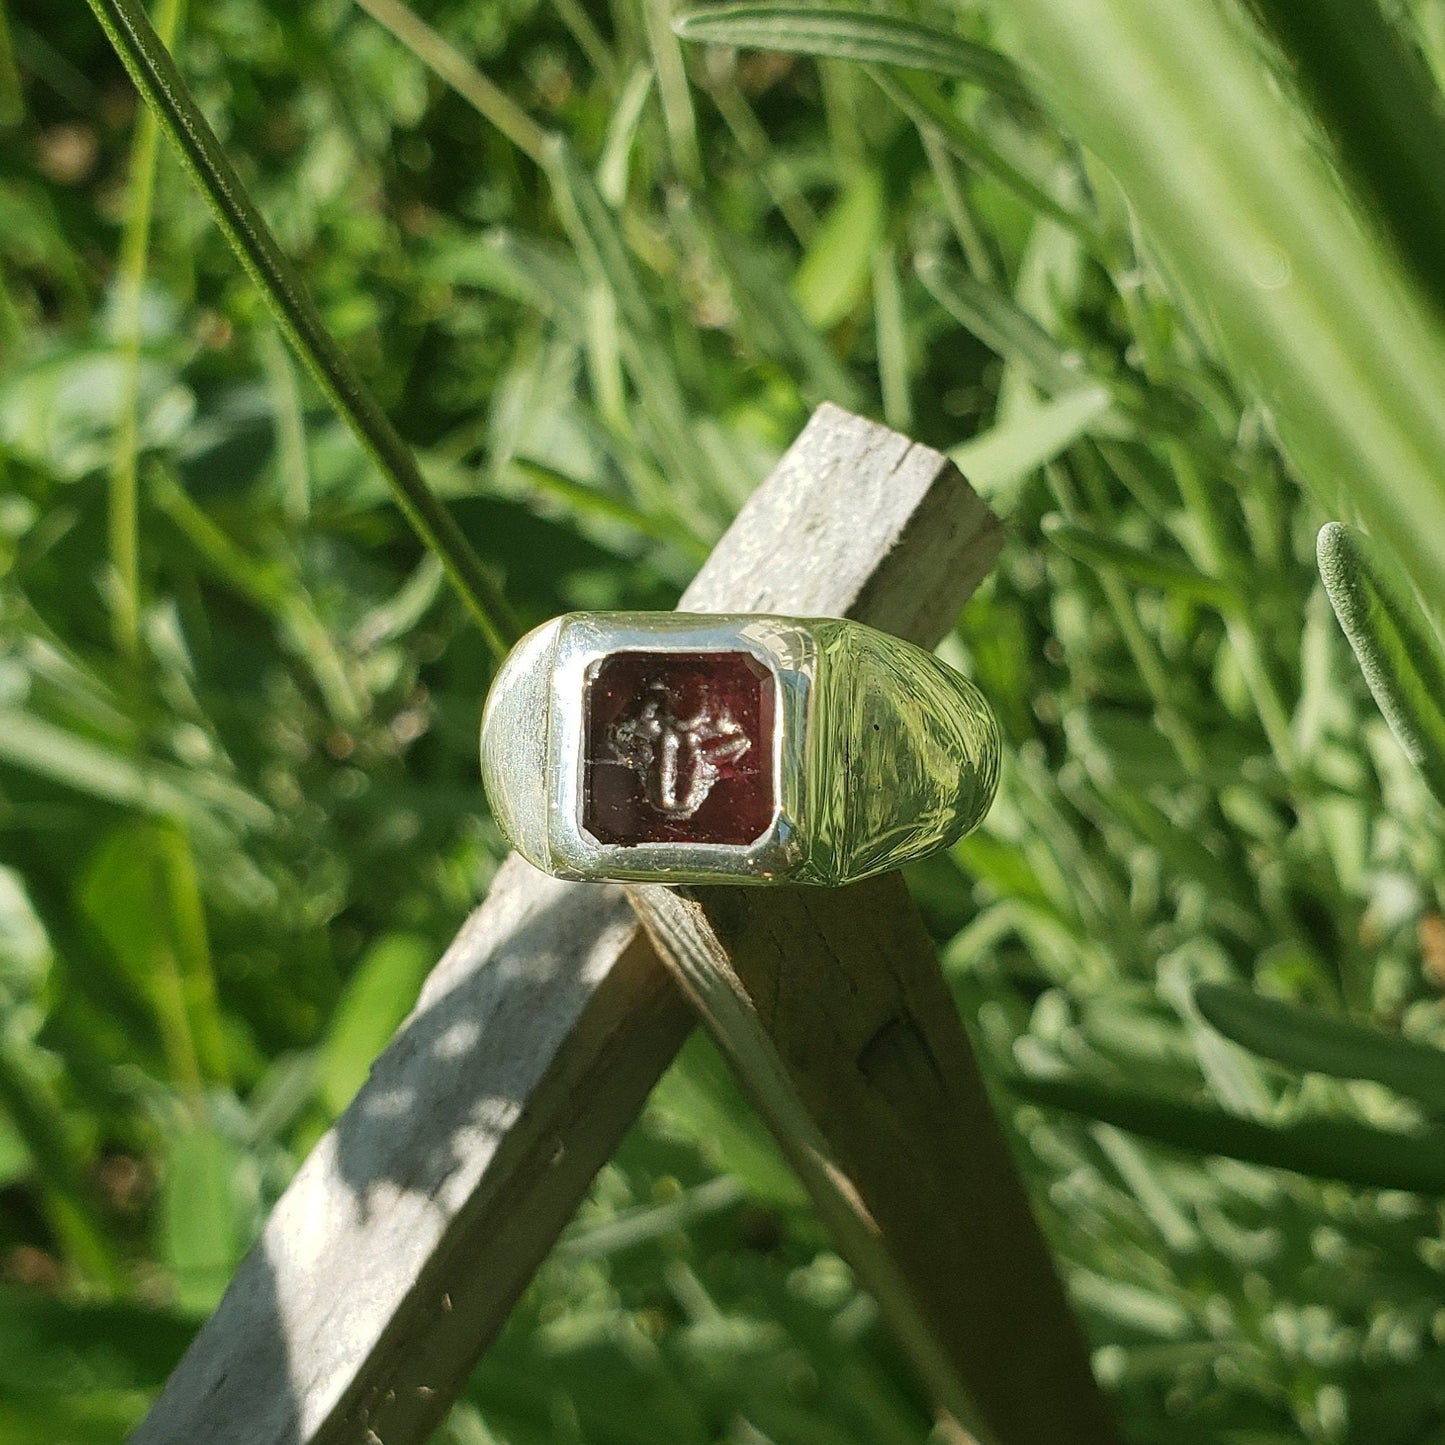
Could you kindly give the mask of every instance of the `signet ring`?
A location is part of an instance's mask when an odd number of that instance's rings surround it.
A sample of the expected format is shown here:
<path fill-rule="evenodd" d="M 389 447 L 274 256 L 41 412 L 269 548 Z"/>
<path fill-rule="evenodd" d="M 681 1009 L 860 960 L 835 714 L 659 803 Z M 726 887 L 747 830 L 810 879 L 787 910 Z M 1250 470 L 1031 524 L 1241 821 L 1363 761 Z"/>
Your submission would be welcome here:
<path fill-rule="evenodd" d="M 924 650 L 858 622 L 763 615 L 577 612 L 554 619 L 525 635 L 505 660 L 486 699 L 481 728 L 482 774 L 494 817 L 510 844 L 537 868 L 558 877 L 578 880 L 840 885 L 892 869 L 948 846 L 982 821 L 997 788 L 1001 741 L 993 714 L 974 684 Z"/>

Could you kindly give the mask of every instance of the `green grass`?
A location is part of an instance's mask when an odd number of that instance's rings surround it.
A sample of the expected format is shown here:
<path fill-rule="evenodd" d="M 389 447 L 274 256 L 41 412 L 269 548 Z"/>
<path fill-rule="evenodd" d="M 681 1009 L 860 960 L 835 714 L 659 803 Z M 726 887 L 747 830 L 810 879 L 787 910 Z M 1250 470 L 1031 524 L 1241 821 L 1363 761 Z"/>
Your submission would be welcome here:
<path fill-rule="evenodd" d="M 130 80 L 85 5 L 5 0 L 0 19 L 0 1441 L 123 1439 L 310 1146 L 344 1102 L 501 857 L 476 779 L 475 721 L 502 634 L 573 606 L 665 607 L 818 400 L 838 400 L 952 452 L 1010 523 L 1010 548 L 944 648 L 994 699 L 1010 748 L 1001 798 L 984 830 L 912 876 L 1129 1441 L 1445 1443 L 1438 1127 L 1445 976 L 1437 631 L 1445 606 L 1445 325 L 1438 308 L 1437 138 L 1445 15 L 1438 3 L 1323 5 L 1329 23 L 1300 28 L 1301 6 L 1221 0 L 1012 0 L 867 13 L 738 6 L 676 23 L 662 0 L 496 4 L 241 0 L 187 8 L 177 66 L 220 144 L 206 142 L 175 76 L 128 57 L 193 133 L 188 171 L 161 145 L 153 171 Z M 445 1427 L 453 1442 L 919 1441 L 929 1404 L 710 1048 L 690 1043 Z M 226 243 L 192 174 L 227 175 Z M 123 40 L 137 7 L 93 0 Z"/>

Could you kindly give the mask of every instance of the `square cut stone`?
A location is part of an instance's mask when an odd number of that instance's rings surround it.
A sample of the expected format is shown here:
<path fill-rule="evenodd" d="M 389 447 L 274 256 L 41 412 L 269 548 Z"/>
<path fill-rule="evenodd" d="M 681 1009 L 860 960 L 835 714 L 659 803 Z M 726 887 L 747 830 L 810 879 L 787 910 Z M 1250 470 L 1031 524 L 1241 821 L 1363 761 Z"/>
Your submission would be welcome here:
<path fill-rule="evenodd" d="M 667 842 L 747 846 L 770 829 L 777 809 L 777 783 L 774 774 L 774 679 L 769 669 L 746 651 L 689 652 L 619 651 L 593 662 L 584 681 L 584 747 L 582 828 L 601 844 L 628 846 Z"/>

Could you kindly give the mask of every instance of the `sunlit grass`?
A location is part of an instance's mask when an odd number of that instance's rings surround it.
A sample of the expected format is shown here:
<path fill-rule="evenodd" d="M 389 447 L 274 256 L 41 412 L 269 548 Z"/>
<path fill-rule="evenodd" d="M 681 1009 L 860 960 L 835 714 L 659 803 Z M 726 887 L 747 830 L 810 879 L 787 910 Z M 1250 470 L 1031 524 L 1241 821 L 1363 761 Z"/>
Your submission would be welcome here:
<path fill-rule="evenodd" d="M 1438 780 L 1445 362 L 1429 273 L 1430 195 L 1368 165 L 1374 138 L 1396 135 L 1400 165 L 1432 154 L 1434 12 L 1324 6 L 1332 20 L 1296 46 L 1288 6 L 1260 5 L 1269 30 L 1224 1 L 1027 0 L 864 14 L 741 5 L 677 22 L 659 5 L 193 5 L 178 67 L 231 160 L 196 142 L 191 168 L 245 185 L 226 222 L 274 300 L 295 270 L 315 304 L 280 304 L 296 365 L 181 167 L 163 150 L 149 208 L 128 82 L 84 8 L 5 0 L 0 29 L 0 741 L 0 1294 L 0 1440 L 120 1440 L 215 1297 L 279 1189 L 346 1099 L 500 858 L 475 777 L 475 728 L 490 648 L 386 485 L 450 509 L 492 631 L 577 606 L 668 607 L 748 490 L 824 398 L 877 415 L 954 454 L 1010 525 L 1010 548 L 944 650 L 990 693 L 1010 741 L 1006 782 L 987 828 L 913 876 L 1129 1439 L 1420 1443 L 1445 1430 L 1435 1138 L 1445 959 Z M 694 1041 L 466 1392 L 454 1441 L 919 1440 L 929 1407 L 714 1054 Z M 1345 79 L 1395 73 L 1417 89 L 1344 92 Z M 140 14 L 130 0 L 95 0 L 119 33 Z M 6 112 L 5 56 L 13 51 L 24 111 Z M 119 454 L 117 528 L 107 532 L 107 474 Z M 153 215 L 144 289 L 137 231 Z M 1359 54 L 1328 50 L 1355 23 Z"/>

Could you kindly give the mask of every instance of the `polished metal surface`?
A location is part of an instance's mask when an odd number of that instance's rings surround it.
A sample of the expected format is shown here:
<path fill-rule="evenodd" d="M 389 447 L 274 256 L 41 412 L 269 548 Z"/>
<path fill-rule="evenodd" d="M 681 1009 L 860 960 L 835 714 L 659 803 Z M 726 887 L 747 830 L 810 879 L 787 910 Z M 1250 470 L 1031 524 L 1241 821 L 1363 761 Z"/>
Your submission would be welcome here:
<path fill-rule="evenodd" d="M 481 750 L 484 783 L 499 825 L 517 851 L 544 872 L 570 879 L 841 885 L 895 867 L 949 845 L 983 819 L 995 792 L 1001 749 L 996 721 L 977 688 L 927 652 L 861 624 L 841 620 L 670 613 L 573 613 L 544 624 L 520 641 L 499 672 L 483 712 Z M 724 654 L 743 654 L 755 662 L 769 726 L 753 735 L 721 691 L 678 693 L 666 680 L 680 670 L 737 674 Z M 599 806 L 590 780 L 604 769 L 625 788 L 649 821 L 635 841 L 600 840 L 587 825 Z M 629 674 L 656 673 L 631 696 L 609 702 L 617 714 L 602 730 L 587 721 L 609 661 L 619 654 L 641 654 Z M 744 798 L 753 813 L 762 787 L 771 788 L 771 822 L 749 840 L 715 841 L 727 825 L 726 798 Z"/>

